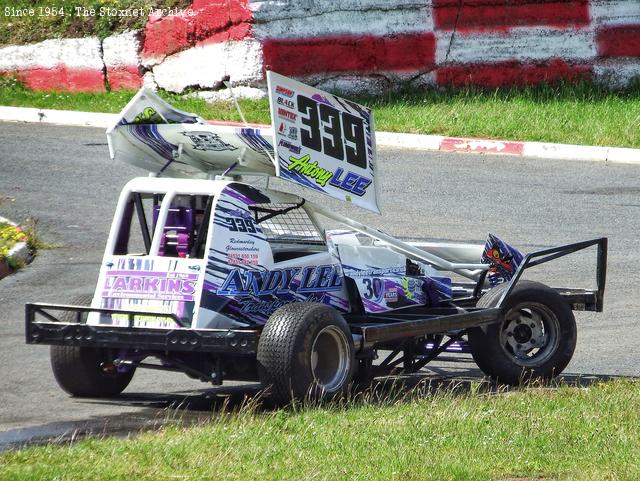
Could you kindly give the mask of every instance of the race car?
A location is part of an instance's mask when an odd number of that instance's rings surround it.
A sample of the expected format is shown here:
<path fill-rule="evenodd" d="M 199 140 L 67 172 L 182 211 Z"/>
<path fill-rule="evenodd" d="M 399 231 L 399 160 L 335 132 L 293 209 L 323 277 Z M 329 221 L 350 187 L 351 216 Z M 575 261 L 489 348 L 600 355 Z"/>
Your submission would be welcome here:
<path fill-rule="evenodd" d="M 602 311 L 606 276 L 607 238 L 600 238 L 524 254 L 491 233 L 484 244 L 405 242 L 295 194 L 269 188 L 269 178 L 276 177 L 370 211 L 379 212 L 377 167 L 373 115 L 369 108 L 268 71 L 272 131 L 248 126 L 219 126 L 172 107 L 151 91 L 142 89 L 123 110 L 116 124 L 107 131 L 111 158 L 150 170 L 151 176 L 132 179 L 124 186 L 117 204 L 95 290 L 70 304 L 26 304 L 26 342 L 51 345 L 52 372 L 61 387 L 73 396 L 115 396 L 126 388 L 138 368 L 179 371 L 216 386 L 226 380 L 259 380 L 276 403 L 305 398 L 330 399 L 345 394 L 353 383 L 366 384 L 377 376 L 416 372 L 443 353 L 470 353 L 484 374 L 508 385 L 557 376 L 568 365 L 576 344 L 575 310 Z M 593 246 L 597 248 L 597 289 L 555 288 L 520 278 L 526 269 Z M 341 228 L 323 228 L 328 220 Z"/>

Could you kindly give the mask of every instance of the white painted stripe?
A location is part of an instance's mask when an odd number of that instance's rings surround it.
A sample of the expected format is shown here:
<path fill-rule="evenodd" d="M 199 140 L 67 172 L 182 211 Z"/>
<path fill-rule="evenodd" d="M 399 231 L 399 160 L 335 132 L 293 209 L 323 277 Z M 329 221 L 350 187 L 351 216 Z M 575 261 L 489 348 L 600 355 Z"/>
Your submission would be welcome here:
<path fill-rule="evenodd" d="M 350 75 L 344 75 L 322 80 L 314 86 L 320 90 L 340 92 L 344 96 L 355 96 L 364 92 L 368 95 L 382 95 L 389 90 L 389 80 L 381 76 L 370 77 Z"/>
<path fill-rule="evenodd" d="M 607 160 L 611 162 L 628 163 L 640 164 L 640 149 L 624 148 L 610 148 L 608 152 Z"/>
<path fill-rule="evenodd" d="M 525 156 L 546 158 L 553 159 L 593 160 L 603 161 L 607 159 L 607 154 L 611 147 L 583 146 L 577 145 L 527 142 L 524 146 L 523 155 Z"/>
<path fill-rule="evenodd" d="M 119 119 L 119 114 L 98 113 L 90 112 L 67 111 L 32 108 L 8 107 L 0 106 L 0 120 L 5 121 L 21 122 L 40 123 L 38 122 L 64 125 L 96 127 L 106 128 L 111 126 Z"/>
<path fill-rule="evenodd" d="M 629 86 L 632 82 L 640 80 L 640 60 L 633 58 L 617 58 L 597 61 L 594 65 L 594 74 L 597 80 L 611 88 L 620 89 Z"/>
<path fill-rule="evenodd" d="M 445 136 L 411 134 L 403 133 L 384 132 L 376 131 L 376 144 L 380 146 L 391 146 L 405 148 L 431 150 L 439 150 L 441 142 L 444 140 Z"/>
<path fill-rule="evenodd" d="M 103 42 L 103 57 L 106 67 L 133 66 L 139 66 L 140 62 L 140 57 L 139 53 L 141 48 L 138 31 L 130 31 L 117 35 L 115 35 L 105 38 Z"/>
<path fill-rule="evenodd" d="M 591 0 L 590 10 L 593 24 L 597 26 L 620 25 L 627 25 L 640 24 L 640 1 L 636 0 Z"/>
<path fill-rule="evenodd" d="M 366 10 L 382 10 L 386 11 L 419 9 L 424 8 L 432 9 L 432 0 L 396 0 L 392 1 L 386 0 L 310 0 L 249 0 L 249 8 L 253 13 L 254 21 L 262 23 L 268 21 L 294 17 L 300 18 L 311 17 L 324 13 L 337 12 L 348 12 L 358 14 Z"/>
<path fill-rule="evenodd" d="M 316 37 L 343 35 L 360 36 L 365 35 L 378 36 L 430 32 L 434 30 L 432 15 L 432 8 L 423 6 L 406 9 L 388 9 L 374 8 L 368 5 L 364 10 L 348 10 L 340 1 L 341 10 L 327 9 L 323 11 L 317 8 L 313 8 L 309 11 L 298 8 L 290 12 L 283 18 L 260 19 L 257 14 L 254 19 L 253 35 L 260 40 L 275 38 L 299 38 L 308 39 Z M 272 9 L 263 11 L 271 13 Z"/>
<path fill-rule="evenodd" d="M 507 61 L 537 61 L 558 58 L 573 61 L 585 61 L 593 60 L 597 55 L 597 51 L 594 34 L 591 29 L 569 30 L 546 28 L 516 28 L 506 32 L 469 32 L 465 33 L 457 32 L 453 35 L 447 32 L 437 32 L 436 60 L 438 64 L 455 63 L 489 63 Z"/>
<path fill-rule="evenodd" d="M 262 68 L 263 64 L 261 43 L 255 40 L 244 40 L 240 41 L 201 45 L 183 51 L 168 57 L 161 63 L 153 68 L 154 79 L 158 87 L 175 92 L 181 92 L 188 86 L 199 86 L 203 88 L 212 88 L 217 86 L 225 76 L 229 76 L 232 82 L 248 83 L 257 82 L 263 79 Z"/>
<path fill-rule="evenodd" d="M 640 164 L 640 149 L 611 147 L 607 147 L 574 145 L 531 142 L 525 142 L 524 147 L 523 156 L 563 160 L 605 161 L 619 163 L 627 163 Z"/>
<path fill-rule="evenodd" d="M 21 46 L 11 46 L 0 49 L 0 70 L 17 70 L 35 68 L 52 68 L 58 66 L 64 66 L 75 69 L 93 69 L 102 70 L 103 66 L 101 55 L 100 41 L 96 36 L 76 39 L 48 40 L 39 43 Z"/>

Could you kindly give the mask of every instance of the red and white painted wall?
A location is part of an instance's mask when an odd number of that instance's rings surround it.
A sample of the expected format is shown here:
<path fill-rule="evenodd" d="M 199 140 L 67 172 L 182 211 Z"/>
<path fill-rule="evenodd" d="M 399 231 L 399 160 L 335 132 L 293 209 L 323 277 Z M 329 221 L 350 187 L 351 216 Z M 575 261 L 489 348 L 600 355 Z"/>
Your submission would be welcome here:
<path fill-rule="evenodd" d="M 150 17 L 143 31 L 115 35 L 102 41 L 96 38 L 50 40 L 33 45 L 0 48 L 0 72 L 15 75 L 31 88 L 85 91 L 132 88 L 145 84 L 180 93 L 189 87 L 216 90 L 227 76 L 234 84 L 263 87 L 266 68 L 323 87 L 347 92 L 362 91 L 377 93 L 400 85 L 420 87 L 477 85 L 482 86 L 525 85 L 562 80 L 592 79 L 618 89 L 640 77 L 640 0 L 343 0 L 339 2 L 328 0 L 194 0 L 190 8 L 174 16 Z"/>

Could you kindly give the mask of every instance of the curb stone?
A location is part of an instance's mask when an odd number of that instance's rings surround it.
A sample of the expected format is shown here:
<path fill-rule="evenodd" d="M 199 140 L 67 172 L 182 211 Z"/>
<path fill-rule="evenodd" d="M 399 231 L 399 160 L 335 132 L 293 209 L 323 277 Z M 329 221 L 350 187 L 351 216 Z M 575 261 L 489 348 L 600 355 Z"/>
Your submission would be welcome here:
<path fill-rule="evenodd" d="M 0 261 L 0 280 L 15 271 L 11 268 L 11 264 L 15 264 L 17 262 L 21 262 L 28 263 L 31 259 L 31 252 L 26 242 L 17 242 L 10 250 L 6 258 Z M 1 216 L 0 217 L 0 223 L 5 223 L 17 226 L 19 225 L 14 222 Z"/>
<path fill-rule="evenodd" d="M 444 136 L 387 132 L 379 131 L 376 135 L 376 142 L 378 146 L 415 149 L 419 150 L 500 155 L 500 154 L 527 157 L 563 160 L 581 160 L 636 164 L 640 165 L 640 149 L 613 147 L 590 146 L 550 143 L 451 137 Z M 74 126 L 108 128 L 113 125 L 118 118 L 119 114 L 55 110 L 47 109 L 0 106 L 0 121 L 31 122 Z M 263 124 L 248 124 L 252 127 L 259 129 L 262 135 L 270 134 L 271 126 Z M 242 126 L 239 122 L 210 121 L 215 125 Z"/>

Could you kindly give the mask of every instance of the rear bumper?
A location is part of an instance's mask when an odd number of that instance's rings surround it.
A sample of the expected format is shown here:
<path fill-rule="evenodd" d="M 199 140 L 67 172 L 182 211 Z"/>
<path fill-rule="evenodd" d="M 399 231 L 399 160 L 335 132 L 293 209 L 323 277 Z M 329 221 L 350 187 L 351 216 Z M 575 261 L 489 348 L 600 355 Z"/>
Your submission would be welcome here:
<path fill-rule="evenodd" d="M 31 303 L 25 305 L 25 332 L 27 344 L 68 345 L 119 349 L 170 352 L 171 351 L 250 355 L 256 353 L 259 336 L 259 330 L 236 330 L 224 329 L 198 330 L 185 328 L 169 329 L 143 328 L 133 327 L 134 315 L 150 315 L 158 317 L 166 317 L 178 322 L 175 316 L 171 314 L 148 313 L 109 309 L 100 309 L 88 307 L 51 304 Z M 83 314 L 91 312 L 129 315 L 130 327 L 119 327 L 104 325 L 87 325 Z M 76 322 L 62 321 L 52 313 L 76 312 Z"/>

